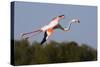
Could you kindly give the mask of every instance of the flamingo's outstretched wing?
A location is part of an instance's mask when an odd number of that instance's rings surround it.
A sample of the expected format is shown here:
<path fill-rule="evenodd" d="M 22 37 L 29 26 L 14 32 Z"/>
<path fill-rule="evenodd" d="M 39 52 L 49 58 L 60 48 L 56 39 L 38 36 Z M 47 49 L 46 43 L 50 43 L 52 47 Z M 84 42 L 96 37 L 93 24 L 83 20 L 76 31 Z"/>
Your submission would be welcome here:
<path fill-rule="evenodd" d="M 43 41 L 42 39 L 41 44 L 42 44 L 47 41 L 47 40 L 53 32 L 53 31 L 54 30 L 49 28 L 46 32 L 45 30 Z"/>
<path fill-rule="evenodd" d="M 46 41 L 47 33 L 46 31 L 44 34 L 44 37 L 42 41 L 41 40 L 41 44 L 42 44 Z"/>

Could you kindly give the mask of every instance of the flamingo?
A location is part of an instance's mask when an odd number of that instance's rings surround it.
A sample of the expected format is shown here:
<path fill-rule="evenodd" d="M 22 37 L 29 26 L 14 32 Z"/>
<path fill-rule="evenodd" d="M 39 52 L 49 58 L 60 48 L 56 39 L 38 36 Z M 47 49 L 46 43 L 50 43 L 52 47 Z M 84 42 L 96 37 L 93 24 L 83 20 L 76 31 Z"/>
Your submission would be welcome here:
<path fill-rule="evenodd" d="M 64 31 L 69 31 L 72 23 L 80 23 L 79 19 L 71 19 L 73 20 L 69 21 L 69 23 L 68 27 L 63 28 L 59 23 L 59 21 L 65 17 L 64 15 L 59 15 L 61 16 L 58 16 L 52 19 L 52 20 L 49 24 L 42 27 L 38 30 L 26 33 L 24 33 L 23 32 L 22 37 L 28 34 L 31 34 L 36 32 L 41 33 L 39 32 L 44 32 L 44 37 L 40 44 L 41 44 L 41 45 L 47 41 L 47 40 L 52 34 L 55 29 L 60 29 Z M 27 37 L 24 39 L 29 39 L 31 37 Z"/>

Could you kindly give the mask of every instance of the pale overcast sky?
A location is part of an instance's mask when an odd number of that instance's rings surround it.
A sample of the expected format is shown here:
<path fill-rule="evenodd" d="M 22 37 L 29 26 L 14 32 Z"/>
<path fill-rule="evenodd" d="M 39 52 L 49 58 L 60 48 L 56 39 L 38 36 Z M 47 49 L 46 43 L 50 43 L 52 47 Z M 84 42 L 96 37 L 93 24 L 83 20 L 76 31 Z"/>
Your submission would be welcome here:
<path fill-rule="evenodd" d="M 68 21 L 73 18 L 79 18 L 81 22 L 80 24 L 72 24 L 71 29 L 72 30 L 68 32 L 64 32 L 60 30 L 55 30 L 55 31 L 52 36 L 48 39 L 48 41 L 53 40 L 58 41 L 56 42 L 69 41 L 74 41 L 80 44 L 87 44 L 95 48 L 97 48 L 97 7 L 95 6 L 85 6 L 73 5 L 53 4 L 39 3 L 23 2 L 15 2 L 15 14 L 14 29 L 14 33 L 15 39 L 20 39 L 19 34 L 23 32 L 28 32 L 33 31 L 40 28 L 45 25 L 49 23 L 53 17 L 54 18 L 56 16 L 64 14 L 65 15 L 65 19 L 62 19 L 60 22 L 60 24 L 64 27 L 66 27 L 68 25 Z M 36 36 L 30 39 L 28 39 L 32 42 L 36 41 L 41 42 L 42 38 L 43 38 L 43 34 L 40 34 Z"/>

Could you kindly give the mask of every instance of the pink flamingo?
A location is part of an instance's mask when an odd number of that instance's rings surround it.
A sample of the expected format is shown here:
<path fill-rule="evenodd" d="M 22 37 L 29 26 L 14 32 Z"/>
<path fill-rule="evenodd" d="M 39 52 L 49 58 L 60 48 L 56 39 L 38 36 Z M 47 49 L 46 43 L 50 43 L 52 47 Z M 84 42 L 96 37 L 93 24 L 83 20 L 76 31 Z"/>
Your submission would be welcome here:
<path fill-rule="evenodd" d="M 41 42 L 42 45 L 46 40 L 47 42 L 47 40 L 53 32 L 55 29 L 60 29 L 64 31 L 69 31 L 72 23 L 80 23 L 79 19 L 73 19 L 70 21 L 68 22 L 70 22 L 68 26 L 68 27 L 63 28 L 59 23 L 59 21 L 65 17 L 64 15 L 59 15 L 61 16 L 58 16 L 52 19 L 52 20 L 49 24 L 44 26 L 38 30 L 26 33 L 24 33 L 23 32 L 22 37 L 28 34 L 31 34 L 36 32 L 41 33 L 39 32 L 44 32 L 44 37 L 42 41 Z M 31 37 L 29 37 L 24 38 L 27 39 Z"/>

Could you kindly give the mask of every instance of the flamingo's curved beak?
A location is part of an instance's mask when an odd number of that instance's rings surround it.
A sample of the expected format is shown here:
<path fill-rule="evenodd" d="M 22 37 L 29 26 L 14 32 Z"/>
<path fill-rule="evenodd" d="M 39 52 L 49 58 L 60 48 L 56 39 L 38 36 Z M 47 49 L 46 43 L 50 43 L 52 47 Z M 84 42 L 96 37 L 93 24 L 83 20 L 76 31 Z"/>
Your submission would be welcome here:
<path fill-rule="evenodd" d="M 78 22 L 79 23 L 80 23 L 79 19 Z"/>
<path fill-rule="evenodd" d="M 80 20 L 78 19 L 73 19 L 69 22 L 71 22 L 74 23 L 72 22 L 79 23 L 80 23 Z"/>

